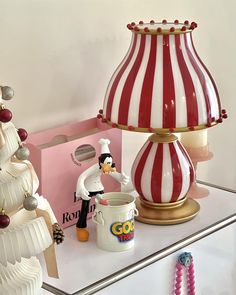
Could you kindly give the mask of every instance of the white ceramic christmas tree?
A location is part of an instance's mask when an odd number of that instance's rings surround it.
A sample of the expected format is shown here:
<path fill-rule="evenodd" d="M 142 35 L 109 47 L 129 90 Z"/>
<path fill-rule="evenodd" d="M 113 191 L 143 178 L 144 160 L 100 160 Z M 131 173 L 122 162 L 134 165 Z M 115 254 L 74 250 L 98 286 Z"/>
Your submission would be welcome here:
<path fill-rule="evenodd" d="M 20 295 L 34 295 L 39 294 L 42 283 L 42 273 L 40 264 L 36 256 L 42 252 L 46 253 L 51 248 L 51 251 L 55 240 L 58 244 L 63 241 L 63 234 L 59 226 L 48 202 L 43 197 L 36 194 L 39 184 L 37 176 L 31 163 L 27 159 L 29 152 L 22 142 L 26 140 L 28 134 L 23 128 L 17 129 L 10 121 L 12 117 L 10 110 L 6 109 L 2 100 L 10 100 L 14 94 L 13 90 L 7 86 L 1 86 L 0 89 L 0 295 L 9 295 L 13 294 Z M 51 259 L 50 255 L 44 255 Z M 54 274 L 56 276 L 54 268 Z"/>

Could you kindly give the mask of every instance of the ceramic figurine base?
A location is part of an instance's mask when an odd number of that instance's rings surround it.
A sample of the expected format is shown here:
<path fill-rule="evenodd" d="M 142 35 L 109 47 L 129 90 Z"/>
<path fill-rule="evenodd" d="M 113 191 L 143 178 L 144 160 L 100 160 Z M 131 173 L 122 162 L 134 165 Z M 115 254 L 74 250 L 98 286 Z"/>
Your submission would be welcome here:
<path fill-rule="evenodd" d="M 209 146 L 207 145 L 202 147 L 196 148 L 191 148 L 185 147 L 185 148 L 189 155 L 193 163 L 194 168 L 196 174 L 197 168 L 198 161 L 199 162 L 207 161 L 213 158 L 213 153 L 209 151 Z M 187 195 L 188 198 L 198 199 L 207 197 L 209 194 L 209 190 L 206 189 L 197 184 L 196 181 L 191 185 L 191 186 L 189 191 Z"/>
<path fill-rule="evenodd" d="M 182 223 L 189 221 L 197 215 L 200 209 L 200 205 L 194 200 L 189 198 L 185 198 L 177 202 L 173 203 L 163 203 L 159 204 L 146 201 L 138 197 L 136 200 L 136 206 L 139 212 L 139 214 L 136 218 L 138 221 L 149 224 L 164 225 L 170 225 Z"/>

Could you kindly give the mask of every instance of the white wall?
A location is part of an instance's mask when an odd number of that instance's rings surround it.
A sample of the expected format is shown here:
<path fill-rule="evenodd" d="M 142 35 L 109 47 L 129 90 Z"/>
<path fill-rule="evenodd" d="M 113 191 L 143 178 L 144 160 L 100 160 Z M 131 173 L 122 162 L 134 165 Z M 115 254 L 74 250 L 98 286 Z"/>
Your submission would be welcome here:
<path fill-rule="evenodd" d="M 235 97 L 236 90 L 235 75 L 236 61 L 234 57 L 236 50 L 236 43 L 234 35 L 234 22 L 236 11 L 236 5 L 234 0 L 222 1 L 218 0 L 198 1 L 189 0 L 167 1 L 152 0 L 148 1 L 130 0 L 0 0 L 0 81 L 2 85 L 11 85 L 16 91 L 15 99 L 6 105 L 13 111 L 14 121 L 17 127 L 23 127 L 30 131 L 35 131 L 77 120 L 81 120 L 97 115 L 97 110 L 101 107 L 107 84 L 115 68 L 124 56 L 130 41 L 130 34 L 125 25 L 131 21 L 148 20 L 152 19 L 159 20 L 165 18 L 169 20 L 179 19 L 183 20 L 187 19 L 196 21 L 200 26 L 193 32 L 195 44 L 199 54 L 211 72 L 217 83 L 223 106 L 229 111 L 229 118 L 220 126 L 214 127 L 209 132 L 210 147 L 214 154 L 214 159 L 199 165 L 198 178 L 232 188 L 236 188 L 236 144 L 235 135 L 236 101 Z M 130 151 L 134 139 L 136 143 L 134 147 L 136 152 L 142 143 L 146 135 L 125 133 L 124 149 L 126 153 L 124 160 L 127 170 L 135 153 Z M 133 141 L 128 145 L 131 137 Z"/>

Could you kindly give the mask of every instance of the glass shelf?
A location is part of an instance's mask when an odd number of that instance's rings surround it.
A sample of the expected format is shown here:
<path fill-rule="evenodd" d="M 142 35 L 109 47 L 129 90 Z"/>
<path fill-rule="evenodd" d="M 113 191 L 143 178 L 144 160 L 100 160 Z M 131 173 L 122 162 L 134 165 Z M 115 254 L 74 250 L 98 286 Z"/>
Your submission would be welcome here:
<path fill-rule="evenodd" d="M 148 225 L 137 222 L 135 224 L 135 244 L 134 248 L 124 252 L 107 252 L 99 249 L 96 245 L 96 225 L 89 220 L 90 240 L 86 243 L 81 243 L 76 240 L 75 227 L 73 226 L 65 230 L 66 237 L 65 242 L 57 247 L 58 266 L 60 279 L 49 278 L 46 273 L 44 264 L 44 283 L 43 287 L 55 294 L 93 294 L 97 291 L 143 268 L 200 239 L 236 221 L 236 197 L 235 193 L 212 187 L 207 186 L 210 192 L 209 196 L 203 199 L 197 200 L 201 207 L 200 213 L 192 220 L 186 223 L 177 225 L 165 226 Z"/>

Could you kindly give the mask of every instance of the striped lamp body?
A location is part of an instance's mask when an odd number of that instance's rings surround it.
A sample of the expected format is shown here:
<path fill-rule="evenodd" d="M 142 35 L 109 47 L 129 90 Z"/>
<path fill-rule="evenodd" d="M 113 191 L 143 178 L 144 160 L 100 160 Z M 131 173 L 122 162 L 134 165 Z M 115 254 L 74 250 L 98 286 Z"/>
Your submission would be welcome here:
<path fill-rule="evenodd" d="M 147 140 L 146 142 L 138 154 L 133 164 L 131 173 L 134 186 L 142 199 L 156 203 L 166 203 L 175 202 L 185 197 L 195 176 L 193 165 L 181 143 L 177 140 L 170 143 L 158 143 Z"/>
<path fill-rule="evenodd" d="M 218 92 L 215 83 L 210 74 L 198 56 L 194 47 L 192 37 L 192 31 L 180 34 L 139 34 L 133 30 L 131 43 L 130 47 L 125 57 L 113 75 L 108 86 L 104 101 L 103 110 L 103 117 L 112 123 L 125 126 L 132 126 L 136 128 L 191 128 L 195 126 L 204 125 L 209 126 L 212 122 L 216 122 L 221 116 L 221 107 Z"/>

